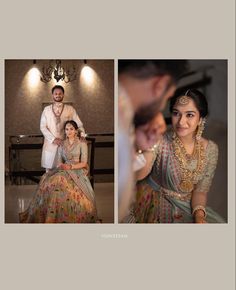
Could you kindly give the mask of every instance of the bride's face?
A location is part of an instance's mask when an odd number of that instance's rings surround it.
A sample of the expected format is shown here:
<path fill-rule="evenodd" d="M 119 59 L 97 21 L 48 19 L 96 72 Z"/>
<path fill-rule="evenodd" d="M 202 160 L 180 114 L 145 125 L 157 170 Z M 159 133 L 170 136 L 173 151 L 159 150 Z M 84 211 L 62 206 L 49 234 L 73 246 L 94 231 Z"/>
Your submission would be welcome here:
<path fill-rule="evenodd" d="M 68 123 L 65 128 L 65 131 L 66 137 L 70 138 L 74 138 L 77 134 L 77 130 L 74 128 L 72 124 Z"/>
<path fill-rule="evenodd" d="M 179 137 L 195 136 L 195 133 L 200 122 L 200 114 L 193 100 L 189 98 L 189 100 L 187 104 L 179 104 L 178 102 L 174 105 L 172 113 L 172 125 L 174 130 Z"/>

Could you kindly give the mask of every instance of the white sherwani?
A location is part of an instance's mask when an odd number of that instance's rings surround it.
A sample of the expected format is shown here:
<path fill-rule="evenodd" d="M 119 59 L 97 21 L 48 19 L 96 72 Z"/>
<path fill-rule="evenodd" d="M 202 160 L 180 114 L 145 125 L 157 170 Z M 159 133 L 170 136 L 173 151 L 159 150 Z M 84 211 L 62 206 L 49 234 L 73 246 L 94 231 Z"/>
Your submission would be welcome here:
<path fill-rule="evenodd" d="M 42 167 L 50 169 L 57 166 L 58 158 L 57 154 L 58 148 L 57 144 L 53 144 L 54 139 L 57 138 L 64 139 L 64 125 L 66 121 L 70 120 L 74 120 L 77 124 L 80 129 L 84 132 L 83 125 L 77 114 L 75 110 L 72 106 L 65 104 L 62 112 L 60 118 L 60 123 L 57 124 L 55 116 L 52 109 L 52 105 L 46 106 L 43 111 L 40 122 L 40 129 L 44 137 L 44 142 L 43 146 L 41 163 Z"/>

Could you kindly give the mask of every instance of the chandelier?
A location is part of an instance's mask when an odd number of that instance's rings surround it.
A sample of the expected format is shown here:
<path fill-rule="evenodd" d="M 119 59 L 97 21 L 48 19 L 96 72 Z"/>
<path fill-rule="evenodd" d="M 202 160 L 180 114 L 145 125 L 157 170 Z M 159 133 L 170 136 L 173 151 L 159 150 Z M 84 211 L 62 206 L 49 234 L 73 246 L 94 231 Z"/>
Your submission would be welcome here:
<path fill-rule="evenodd" d="M 49 66 L 47 67 L 44 66 L 42 69 L 41 74 L 40 80 L 45 83 L 49 82 L 50 81 L 54 78 L 58 83 L 60 80 L 65 82 L 66 83 L 72 82 L 72 81 L 76 80 L 77 74 L 75 66 L 74 66 L 71 68 L 66 68 L 62 66 L 61 60 L 57 60 L 55 61 L 50 61 Z"/>

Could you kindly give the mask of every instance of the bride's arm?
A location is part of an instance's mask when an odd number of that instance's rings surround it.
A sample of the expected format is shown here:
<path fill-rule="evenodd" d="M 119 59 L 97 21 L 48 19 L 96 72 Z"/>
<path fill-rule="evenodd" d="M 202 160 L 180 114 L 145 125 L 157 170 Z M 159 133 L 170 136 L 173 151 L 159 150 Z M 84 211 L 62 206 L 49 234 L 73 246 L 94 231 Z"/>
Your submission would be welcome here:
<path fill-rule="evenodd" d="M 88 169 L 88 147 L 86 142 L 85 141 L 81 141 L 80 146 L 80 161 L 78 162 L 76 162 L 72 164 L 70 169 L 80 169 L 84 168 Z"/>
<path fill-rule="evenodd" d="M 202 179 L 197 183 L 194 190 L 192 194 L 192 201 L 191 199 L 192 210 L 193 216 L 196 223 L 205 223 L 206 217 L 206 212 L 205 208 L 207 203 L 207 196 L 211 186 L 217 164 L 218 158 L 218 147 L 215 143 L 211 142 L 211 144 L 207 145 L 211 147 L 206 152 L 207 163 L 206 164 Z"/>
<path fill-rule="evenodd" d="M 205 223 L 206 213 L 205 209 L 207 202 L 207 192 L 204 192 L 194 191 L 192 195 L 192 199 L 191 202 L 193 215 L 195 223 Z"/>
<path fill-rule="evenodd" d="M 136 181 L 144 179 L 151 171 L 154 163 L 156 159 L 159 150 L 158 149 L 159 144 L 156 144 L 153 148 L 142 153 L 143 157 L 145 161 L 145 164 L 140 170 L 136 171 Z M 135 157 L 138 158 L 138 155 Z"/>

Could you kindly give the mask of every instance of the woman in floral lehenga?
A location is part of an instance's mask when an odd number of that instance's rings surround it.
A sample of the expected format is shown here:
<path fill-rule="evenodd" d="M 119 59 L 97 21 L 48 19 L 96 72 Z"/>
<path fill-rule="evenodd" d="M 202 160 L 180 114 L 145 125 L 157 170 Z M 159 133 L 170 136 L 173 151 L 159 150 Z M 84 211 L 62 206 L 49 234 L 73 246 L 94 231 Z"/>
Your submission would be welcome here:
<path fill-rule="evenodd" d="M 94 193 L 87 175 L 87 146 L 86 142 L 81 140 L 77 137 L 78 127 L 74 121 L 67 121 L 65 124 L 66 139 L 59 148 L 59 157 L 61 162 L 57 169 L 49 171 L 43 175 L 40 182 L 35 195 L 28 208 L 25 212 L 20 213 L 20 222 L 25 223 L 93 223 L 98 221 L 95 202 Z"/>
<path fill-rule="evenodd" d="M 218 155 L 218 147 L 213 141 L 205 139 L 201 137 L 208 110 L 207 102 L 205 96 L 197 90 L 188 90 L 187 92 L 177 95 L 171 99 L 170 108 L 172 116 L 172 124 L 173 130 L 166 133 L 161 141 L 150 150 L 144 153 L 146 160 L 146 165 L 137 175 L 138 180 L 136 201 L 129 216 L 124 222 L 149 223 L 219 223 L 225 222 L 219 215 L 206 205 L 207 196 L 214 174 L 217 163 Z"/>

